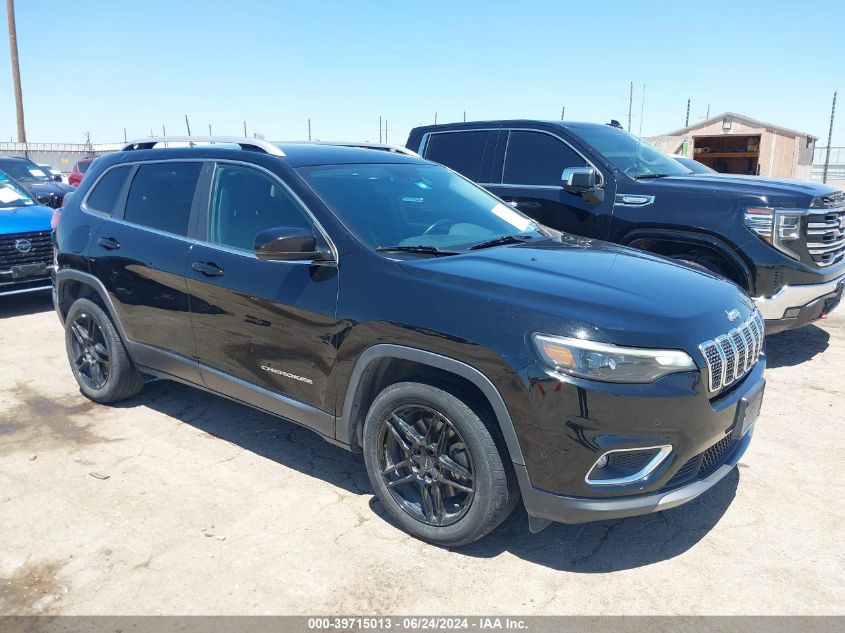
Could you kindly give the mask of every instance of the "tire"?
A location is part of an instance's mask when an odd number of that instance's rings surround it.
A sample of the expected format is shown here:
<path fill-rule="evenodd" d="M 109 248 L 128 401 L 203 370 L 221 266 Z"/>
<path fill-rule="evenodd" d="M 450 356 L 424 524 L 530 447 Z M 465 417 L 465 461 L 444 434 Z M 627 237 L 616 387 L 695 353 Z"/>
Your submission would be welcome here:
<path fill-rule="evenodd" d="M 109 403 L 119 401 L 135 395 L 141 391 L 145 382 L 129 356 L 110 318 L 101 306 L 90 300 L 82 298 L 75 301 L 69 309 L 65 322 L 65 343 L 70 365 L 82 393 L 88 398 L 99 403 Z"/>
<path fill-rule="evenodd" d="M 434 382 L 404 382 L 390 385 L 376 397 L 368 411 L 363 430 L 363 451 L 368 474 L 376 495 L 391 517 L 413 536 L 440 546 L 454 547 L 464 545 L 483 537 L 497 526 L 511 513 L 519 497 L 512 468 L 491 432 L 481 407 L 470 407 L 471 401 L 453 386 Z M 410 433 L 399 421 L 405 422 L 416 434 Z"/>
<path fill-rule="evenodd" d="M 711 260 L 691 255 L 672 255 L 672 259 L 678 261 L 698 270 L 700 270 L 723 277 L 727 276 L 723 267 L 717 263 Z"/>

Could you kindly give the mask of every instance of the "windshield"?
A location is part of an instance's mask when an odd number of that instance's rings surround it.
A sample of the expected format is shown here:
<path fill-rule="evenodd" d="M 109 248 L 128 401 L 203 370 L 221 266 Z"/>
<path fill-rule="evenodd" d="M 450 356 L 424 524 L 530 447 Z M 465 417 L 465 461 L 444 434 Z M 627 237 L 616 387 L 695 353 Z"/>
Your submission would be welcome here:
<path fill-rule="evenodd" d="M 0 207 L 16 207 L 33 205 L 35 203 L 25 191 L 4 173 L 0 171 Z"/>
<path fill-rule="evenodd" d="M 0 168 L 13 178 L 21 182 L 41 182 L 49 180 L 47 174 L 37 164 L 24 160 L 10 159 L 0 162 Z"/>
<path fill-rule="evenodd" d="M 303 167 L 298 170 L 347 227 L 364 243 L 374 249 L 394 247 L 409 248 L 424 246 L 451 252 L 464 250 L 484 242 L 512 236 L 545 237 L 546 233 L 533 221 L 471 182 L 442 166 L 425 164 L 356 164 Z"/>
<path fill-rule="evenodd" d="M 689 175 L 691 171 L 660 151 L 633 135 L 613 126 L 591 126 L 577 129 L 578 134 L 598 152 L 619 169 L 632 178 L 680 175 Z"/>
<path fill-rule="evenodd" d="M 79 161 L 77 164 L 77 168 L 80 173 L 84 174 L 92 163 L 93 161 L 89 160 L 87 161 Z"/>

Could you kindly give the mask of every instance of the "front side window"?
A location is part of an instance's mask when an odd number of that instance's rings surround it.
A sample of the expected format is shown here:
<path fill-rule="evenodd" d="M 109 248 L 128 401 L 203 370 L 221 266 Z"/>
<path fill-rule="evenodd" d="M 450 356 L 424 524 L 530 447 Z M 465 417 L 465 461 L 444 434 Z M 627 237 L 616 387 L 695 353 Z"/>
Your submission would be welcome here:
<path fill-rule="evenodd" d="M 87 198 L 85 205 L 90 209 L 106 214 L 112 214 L 130 170 L 130 165 L 124 165 L 110 170 L 100 179 Z"/>
<path fill-rule="evenodd" d="M 187 235 L 192 202 L 202 165 L 200 162 L 163 162 L 143 164 L 139 167 L 130 187 L 125 208 L 124 219 L 130 222 L 181 236 Z"/>
<path fill-rule="evenodd" d="M 503 184 L 518 184 L 552 186 L 560 186 L 563 169 L 588 166 L 586 161 L 570 147 L 558 138 L 545 133 L 526 131 L 511 131 L 507 144 L 503 177 Z"/>
<path fill-rule="evenodd" d="M 425 158 L 445 165 L 474 181 L 478 182 L 480 178 L 484 153 L 489 135 L 489 131 L 469 131 L 463 132 L 434 133 L 429 136 L 425 149 Z"/>
<path fill-rule="evenodd" d="M 209 233 L 209 240 L 214 243 L 253 252 L 256 235 L 265 230 L 277 227 L 295 227 L 313 231 L 313 224 L 306 212 L 279 181 L 263 171 L 240 165 L 220 163 L 216 168 L 212 193 Z"/>
<path fill-rule="evenodd" d="M 26 191 L 4 173 L 0 170 L 0 207 L 17 207 L 34 205 L 35 203 Z"/>
<path fill-rule="evenodd" d="M 470 181 L 439 165 L 412 163 L 381 164 L 329 165 L 298 168 L 299 172 L 348 228 L 365 244 L 373 249 L 385 249 L 395 246 L 406 247 L 429 246 L 448 251 L 462 250 L 476 244 L 505 236 L 526 235 L 532 238 L 546 235 L 531 219 L 515 210 Z"/>

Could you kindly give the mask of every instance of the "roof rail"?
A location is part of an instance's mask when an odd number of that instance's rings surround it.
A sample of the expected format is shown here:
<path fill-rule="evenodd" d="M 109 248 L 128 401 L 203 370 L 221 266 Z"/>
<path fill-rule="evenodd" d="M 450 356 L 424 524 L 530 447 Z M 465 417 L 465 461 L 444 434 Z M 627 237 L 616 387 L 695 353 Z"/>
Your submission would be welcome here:
<path fill-rule="evenodd" d="M 385 151 L 419 157 L 419 154 L 405 147 L 382 143 L 361 142 L 349 141 L 281 141 L 281 145 L 289 144 L 318 145 L 349 147 L 364 149 L 369 149 Z"/>
<path fill-rule="evenodd" d="M 151 149 L 161 143 L 199 143 L 222 144 L 234 144 L 245 150 L 260 151 L 273 156 L 284 157 L 285 153 L 276 145 L 261 139 L 241 137 L 209 136 L 172 136 L 170 137 L 148 137 L 132 141 L 126 144 L 121 151 Z"/>

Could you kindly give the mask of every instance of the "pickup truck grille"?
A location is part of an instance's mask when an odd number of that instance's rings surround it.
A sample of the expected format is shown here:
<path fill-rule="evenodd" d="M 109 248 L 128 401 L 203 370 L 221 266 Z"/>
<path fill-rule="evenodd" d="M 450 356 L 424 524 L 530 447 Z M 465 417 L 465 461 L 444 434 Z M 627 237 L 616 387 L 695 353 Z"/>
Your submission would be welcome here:
<path fill-rule="evenodd" d="M 26 264 L 41 263 L 52 264 L 52 238 L 51 231 L 45 231 L 0 235 L 0 271 L 8 271 L 14 266 Z M 29 242 L 29 250 L 26 250 L 26 242 Z"/>
<path fill-rule="evenodd" d="M 711 393 L 717 392 L 739 380 L 751 369 L 758 359 L 763 347 L 765 332 L 765 325 L 759 311 L 755 310 L 749 318 L 736 328 L 712 340 L 702 343 L 699 347 L 706 361 L 708 373 L 708 388 Z"/>
<path fill-rule="evenodd" d="M 813 208 L 808 216 L 807 231 L 807 245 L 808 251 L 815 265 L 819 267 L 828 267 L 845 259 L 845 206 L 826 210 Z"/>

